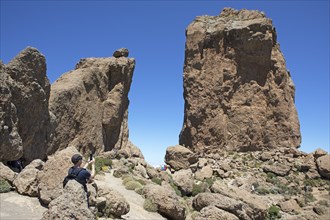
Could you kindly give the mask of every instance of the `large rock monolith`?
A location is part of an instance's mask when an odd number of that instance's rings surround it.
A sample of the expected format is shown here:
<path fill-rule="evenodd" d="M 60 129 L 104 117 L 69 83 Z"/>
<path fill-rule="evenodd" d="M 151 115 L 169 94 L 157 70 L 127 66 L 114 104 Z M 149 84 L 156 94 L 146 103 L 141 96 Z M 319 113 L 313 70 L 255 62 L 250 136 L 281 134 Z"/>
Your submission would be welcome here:
<path fill-rule="evenodd" d="M 196 18 L 188 27 L 186 31 L 186 42 L 184 72 L 184 97 L 185 103 L 183 127 L 180 136 L 179 144 L 189 148 L 196 152 L 203 152 L 207 153 L 218 152 L 222 150 L 239 151 L 246 151 L 286 147 L 295 148 L 299 147 L 301 142 L 300 128 L 296 109 L 294 103 L 295 88 L 286 65 L 277 40 L 277 35 L 270 18 L 265 17 L 264 13 L 257 11 L 242 10 L 238 11 L 226 7 L 219 16 L 201 16 Z"/>
<path fill-rule="evenodd" d="M 28 163 L 35 159 L 46 159 L 46 155 L 48 144 L 50 138 L 51 120 L 48 108 L 48 103 L 50 92 L 50 86 L 49 81 L 46 75 L 46 63 L 45 58 L 36 48 L 28 47 L 19 53 L 15 58 L 5 65 L 1 63 L 0 86 L 0 137 L 0 161 L 16 160 L 22 157 Z"/>
<path fill-rule="evenodd" d="M 105 58 L 91 58 L 81 59 L 77 64 L 75 69 L 64 74 L 51 86 L 50 105 L 51 110 L 57 118 L 54 138 L 48 153 L 52 153 L 58 150 L 71 146 L 75 147 L 83 154 L 93 151 L 97 153 L 114 149 L 124 149 L 128 144 L 128 104 L 129 106 L 128 94 L 132 80 L 133 73 L 135 65 L 135 59 L 123 56 L 117 58 L 113 57 Z"/>

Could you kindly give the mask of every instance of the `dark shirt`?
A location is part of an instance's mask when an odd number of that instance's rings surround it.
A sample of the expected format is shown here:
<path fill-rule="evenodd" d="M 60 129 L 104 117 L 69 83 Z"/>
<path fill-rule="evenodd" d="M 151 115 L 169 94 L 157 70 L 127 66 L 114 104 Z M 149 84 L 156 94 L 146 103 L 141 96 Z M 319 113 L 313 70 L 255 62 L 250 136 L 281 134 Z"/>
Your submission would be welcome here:
<path fill-rule="evenodd" d="M 76 168 L 72 167 L 68 170 L 68 174 L 72 174 L 71 173 L 77 176 L 76 179 L 76 181 L 83 185 L 85 190 L 86 191 L 87 191 L 87 187 L 86 185 L 88 181 L 91 176 L 90 172 L 83 168 Z"/>

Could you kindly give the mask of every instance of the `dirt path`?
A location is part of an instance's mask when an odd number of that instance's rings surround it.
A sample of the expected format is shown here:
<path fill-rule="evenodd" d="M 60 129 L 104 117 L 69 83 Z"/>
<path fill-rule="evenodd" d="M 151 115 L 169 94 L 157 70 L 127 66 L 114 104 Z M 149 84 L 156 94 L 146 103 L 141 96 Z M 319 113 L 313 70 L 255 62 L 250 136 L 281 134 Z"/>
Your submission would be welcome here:
<path fill-rule="evenodd" d="M 130 212 L 122 217 L 123 219 L 132 220 L 162 220 L 167 219 L 156 213 L 149 212 L 143 209 L 144 198 L 140 195 L 131 190 L 126 190 L 124 186 L 122 185 L 122 181 L 120 178 L 116 178 L 111 175 L 112 174 L 106 173 L 105 176 L 99 177 L 97 178 L 96 183 L 99 185 L 105 185 L 117 191 L 124 196 L 124 197 L 130 205 Z"/>
<path fill-rule="evenodd" d="M 42 216 L 42 215 L 47 209 L 41 206 L 38 200 L 38 198 L 33 197 L 23 196 L 15 192 L 9 192 L 7 193 L 1 193 L 0 196 L 0 219 L 3 220 L 35 220 L 33 219 L 40 220 Z"/>

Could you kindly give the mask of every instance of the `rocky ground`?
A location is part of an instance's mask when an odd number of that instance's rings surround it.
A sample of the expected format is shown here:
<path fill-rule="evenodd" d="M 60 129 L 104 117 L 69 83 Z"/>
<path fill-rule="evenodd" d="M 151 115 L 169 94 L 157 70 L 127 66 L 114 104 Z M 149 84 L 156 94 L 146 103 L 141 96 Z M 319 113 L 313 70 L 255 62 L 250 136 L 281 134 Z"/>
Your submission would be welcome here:
<path fill-rule="evenodd" d="M 327 219 L 330 214 L 330 200 L 329 196 L 330 188 L 329 173 L 330 175 L 329 154 L 324 151 L 320 150 L 307 154 L 295 149 L 284 148 L 269 151 L 247 152 L 226 152 L 222 154 L 197 155 L 181 145 L 167 148 L 166 161 L 169 167 L 166 171 L 154 168 L 147 164 L 144 159 L 120 154 L 107 153 L 97 157 L 97 173 L 95 184 L 89 185 L 91 210 L 87 208 L 86 198 L 81 186 L 73 181 L 63 190 L 60 186 L 63 177 L 54 178 L 50 169 L 53 163 L 61 164 L 76 150 L 69 148 L 61 151 L 44 163 L 39 160 L 34 161 L 19 174 L 11 172 L 8 167 L 1 165 L 1 178 L 6 180 L 21 194 L 31 196 L 24 204 L 37 204 L 30 202 L 36 201 L 36 196 L 42 201 L 48 202 L 46 212 L 40 205 L 31 211 L 31 205 L 21 206 L 21 199 L 11 199 L 18 194 L 9 193 L 1 194 L 1 216 L 3 220 L 8 216 L 19 218 L 19 213 L 8 211 L 15 207 L 25 208 L 27 212 L 46 219 L 53 218 L 63 218 L 68 215 L 66 210 L 71 210 L 69 214 L 84 219 L 95 219 L 97 215 L 99 219 L 187 219 L 191 220 L 210 219 L 302 219 Z M 47 171 L 47 181 L 58 182 L 45 189 L 44 180 Z M 37 175 L 26 180 L 22 180 L 26 173 Z M 58 194 L 58 198 L 51 198 L 53 194 Z"/>

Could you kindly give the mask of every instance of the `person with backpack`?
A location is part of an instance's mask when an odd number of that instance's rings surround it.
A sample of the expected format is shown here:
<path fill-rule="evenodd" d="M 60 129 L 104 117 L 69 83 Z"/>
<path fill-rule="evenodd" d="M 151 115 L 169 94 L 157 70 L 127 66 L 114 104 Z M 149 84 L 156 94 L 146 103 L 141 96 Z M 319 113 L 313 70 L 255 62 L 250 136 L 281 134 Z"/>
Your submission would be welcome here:
<path fill-rule="evenodd" d="M 71 158 L 71 160 L 74 165 L 74 166 L 69 169 L 68 172 L 68 176 L 66 176 L 63 182 L 63 186 L 64 188 L 66 184 L 69 180 L 73 179 L 82 184 L 86 193 L 87 193 L 87 183 L 90 183 L 93 179 L 95 175 L 95 159 L 93 158 L 82 167 L 82 156 L 79 154 L 74 154 Z M 87 168 L 91 163 L 92 165 L 92 169 L 91 174 L 87 169 Z"/>

